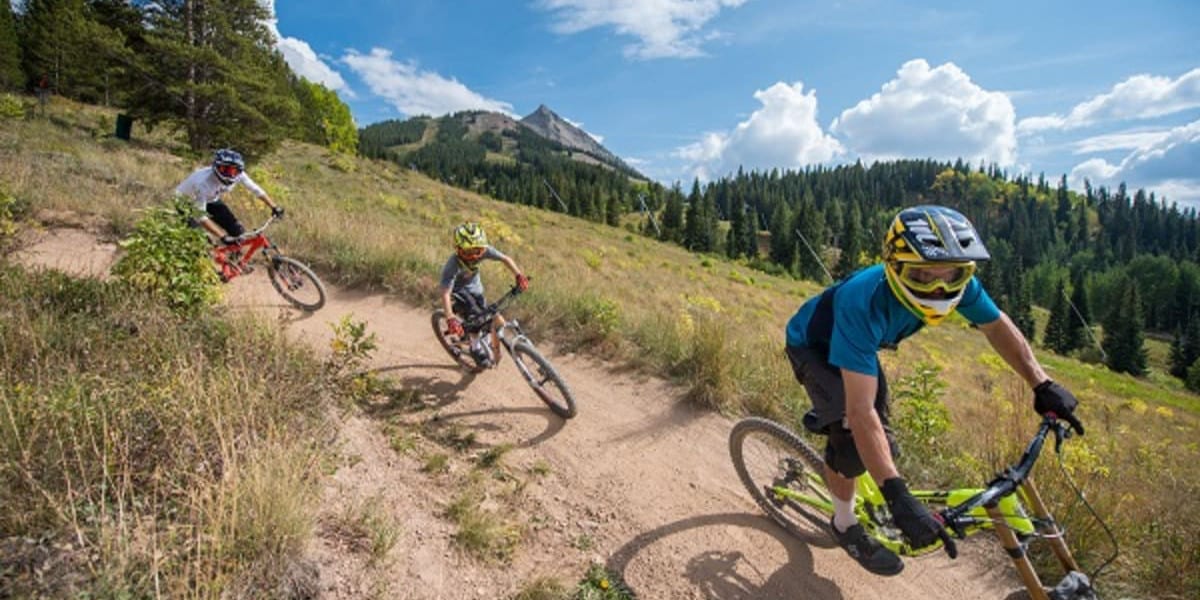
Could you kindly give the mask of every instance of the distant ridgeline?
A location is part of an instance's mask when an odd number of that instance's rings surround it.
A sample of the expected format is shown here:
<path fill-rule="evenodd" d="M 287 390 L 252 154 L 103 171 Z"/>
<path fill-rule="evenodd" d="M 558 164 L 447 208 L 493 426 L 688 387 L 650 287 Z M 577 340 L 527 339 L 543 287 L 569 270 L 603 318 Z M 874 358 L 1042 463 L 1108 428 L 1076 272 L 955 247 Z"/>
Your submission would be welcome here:
<path fill-rule="evenodd" d="M 641 209 L 637 195 L 662 197 L 662 186 L 649 181 L 583 132 L 543 106 L 520 122 L 500 113 L 471 111 L 435 118 L 421 116 L 402 121 L 390 120 L 360 129 L 360 152 L 365 156 L 390 159 L 445 182 L 510 202 L 531 205 L 617 226 L 623 214 Z"/>
<path fill-rule="evenodd" d="M 501 114 L 479 111 L 380 123 L 359 131 L 361 153 L 391 159 L 446 182 L 511 202 L 530 205 L 614 225 L 636 226 L 640 233 L 679 244 L 696 252 L 719 253 L 765 271 L 820 281 L 844 276 L 877 259 L 883 233 L 899 207 L 934 202 L 960 209 L 978 226 L 994 259 L 979 274 L 994 298 L 1028 336 L 1064 355 L 1092 345 L 1079 317 L 1094 325 L 1112 321 L 1106 331 L 1129 329 L 1123 341 L 1110 334 L 1103 343 L 1111 367 L 1138 374 L 1145 371 L 1142 328 L 1177 335 L 1172 371 L 1181 377 L 1200 354 L 1200 230 L 1195 209 L 1167 205 L 1141 189 L 1131 194 L 1122 183 L 1116 190 L 1088 186 L 1082 195 L 1067 189 L 1065 175 L 1053 187 L 1044 177 L 1010 176 L 997 167 L 973 167 L 960 161 L 909 160 L 810 168 L 800 171 L 739 172 L 704 185 L 694 180 L 689 193 L 649 181 L 544 106 L 520 122 Z M 1051 308 L 1051 321 L 1044 336 L 1034 331 L 1031 304 Z M 641 196 L 654 219 L 642 213 Z"/>

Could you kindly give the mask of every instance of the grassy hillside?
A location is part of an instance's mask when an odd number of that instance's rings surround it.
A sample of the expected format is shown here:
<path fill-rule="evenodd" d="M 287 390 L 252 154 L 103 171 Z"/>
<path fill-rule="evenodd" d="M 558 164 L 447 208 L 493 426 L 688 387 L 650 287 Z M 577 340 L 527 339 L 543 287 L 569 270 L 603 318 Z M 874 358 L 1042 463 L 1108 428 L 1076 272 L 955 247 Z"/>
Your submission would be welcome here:
<path fill-rule="evenodd" d="M 287 144 L 251 172 L 289 212 L 275 237 L 288 252 L 310 262 L 329 280 L 398 296 L 419 305 L 432 305 L 437 271 L 450 253 L 449 230 L 462 219 L 482 220 L 496 246 L 515 258 L 533 278 L 531 292 L 512 310 L 537 336 L 593 356 L 679 379 L 689 387 L 693 401 L 730 413 L 754 412 L 793 421 L 808 405 L 782 355 L 783 325 L 799 305 L 819 288 L 814 284 L 769 276 L 719 258 L 699 256 L 617 229 L 527 207 L 498 202 L 450 187 L 388 163 L 333 157 L 309 145 Z M 1124 556 L 1102 581 L 1162 597 L 1200 594 L 1200 502 L 1200 449 L 1197 440 L 1200 401 L 1177 387 L 1113 374 L 1100 367 L 1041 353 L 1049 372 L 1079 394 L 1088 435 L 1067 446 L 1066 466 L 1121 537 Z M 60 109 L 51 121 L 5 122 L 0 130 L 0 186 L 50 219 L 58 210 L 93 215 L 109 223 L 114 236 L 128 231 L 138 209 L 158 202 L 198 163 L 173 156 L 166 139 L 128 144 L 98 137 L 112 117 L 93 109 Z M 988 347 L 985 340 L 959 320 L 923 332 L 896 352 L 883 352 L 883 362 L 893 383 L 914 373 L 919 362 L 939 369 L 952 426 L 935 447 L 908 447 L 909 463 L 922 463 L 925 483 L 984 482 L 1000 464 L 1011 461 L 1034 424 L 1030 393 Z M 1052 460 L 1044 460 L 1039 478 L 1054 507 L 1065 519 L 1086 567 L 1095 567 L 1107 550 L 1103 538 L 1068 494 Z M 249 225 L 265 217 L 263 208 L 243 193 L 234 198 L 235 209 Z M 487 267 L 484 278 L 493 296 L 509 284 L 502 266 Z"/>

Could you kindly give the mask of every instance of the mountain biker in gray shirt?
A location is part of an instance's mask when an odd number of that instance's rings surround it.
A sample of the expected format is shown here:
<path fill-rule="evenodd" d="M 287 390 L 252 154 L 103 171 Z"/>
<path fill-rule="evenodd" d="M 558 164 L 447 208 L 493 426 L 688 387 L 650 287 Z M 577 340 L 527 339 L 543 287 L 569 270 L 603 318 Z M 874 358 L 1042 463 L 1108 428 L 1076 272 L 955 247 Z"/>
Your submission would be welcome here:
<path fill-rule="evenodd" d="M 528 287 L 529 280 L 511 258 L 489 245 L 485 232 L 477 223 L 467 222 L 454 229 L 455 254 L 448 259 L 442 270 L 440 280 L 441 302 L 447 318 L 447 329 L 450 334 L 458 336 L 471 335 L 472 352 L 478 364 L 485 367 L 494 366 L 494 362 L 489 360 L 485 349 L 475 342 L 480 333 L 479 330 L 465 331 L 463 323 L 486 309 L 483 286 L 478 269 L 484 260 L 496 260 L 505 264 L 515 277 L 515 284 L 519 291 L 525 291 Z M 498 316 L 491 324 L 491 355 L 499 359 L 499 340 L 495 334 L 497 327 L 503 324 L 503 317 Z"/>

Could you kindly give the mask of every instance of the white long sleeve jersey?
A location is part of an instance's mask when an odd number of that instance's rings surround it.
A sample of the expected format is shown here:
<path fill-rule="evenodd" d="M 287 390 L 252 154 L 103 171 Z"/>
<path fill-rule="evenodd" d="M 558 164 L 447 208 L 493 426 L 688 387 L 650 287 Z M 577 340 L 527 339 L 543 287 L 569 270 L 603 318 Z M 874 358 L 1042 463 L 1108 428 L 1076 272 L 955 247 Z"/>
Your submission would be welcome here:
<path fill-rule="evenodd" d="M 242 173 L 229 184 L 223 184 L 216 176 L 211 166 L 198 169 L 177 186 L 176 193 L 190 198 L 200 211 L 204 211 L 207 204 L 219 200 L 222 195 L 230 191 L 239 183 L 243 185 L 257 197 L 262 198 L 268 194 L 244 172 Z"/>

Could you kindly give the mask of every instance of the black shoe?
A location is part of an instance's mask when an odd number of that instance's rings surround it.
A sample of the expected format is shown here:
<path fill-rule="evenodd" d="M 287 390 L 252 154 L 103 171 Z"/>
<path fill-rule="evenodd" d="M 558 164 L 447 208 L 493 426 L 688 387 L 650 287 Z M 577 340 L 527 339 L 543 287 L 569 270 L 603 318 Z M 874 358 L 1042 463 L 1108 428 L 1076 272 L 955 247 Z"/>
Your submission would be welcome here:
<path fill-rule="evenodd" d="M 492 363 L 489 355 L 486 349 L 480 347 L 471 349 L 471 354 L 479 368 L 486 368 L 490 367 Z"/>
<path fill-rule="evenodd" d="M 895 553 L 883 546 L 876 540 L 868 535 L 862 526 L 857 523 L 844 532 L 839 532 L 831 519 L 830 525 L 834 538 L 841 547 L 864 568 L 874 574 L 887 576 L 898 575 L 903 569 L 904 565 L 901 559 Z"/>

